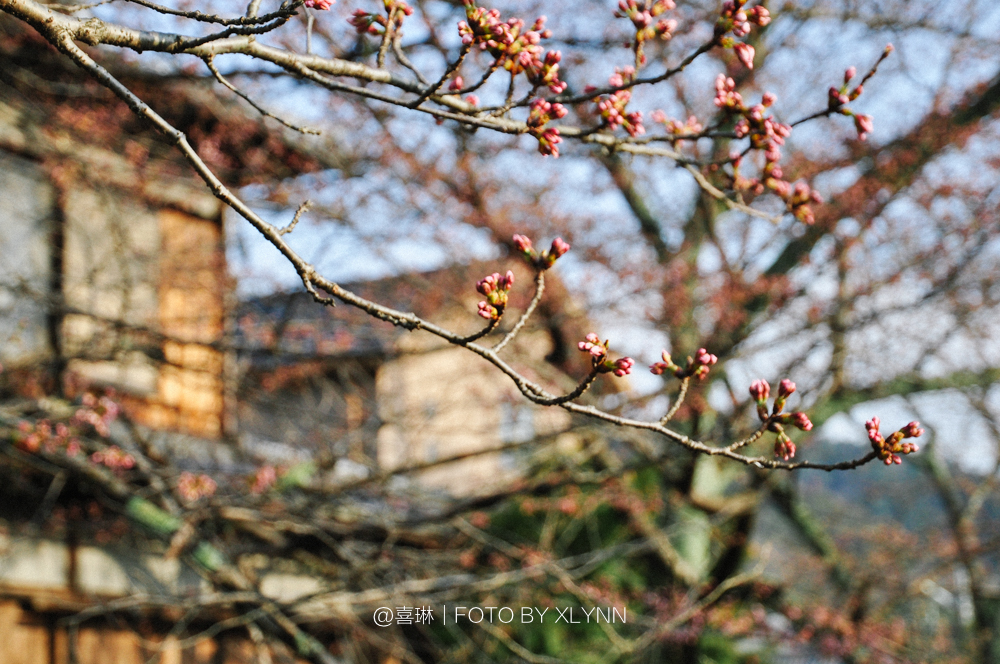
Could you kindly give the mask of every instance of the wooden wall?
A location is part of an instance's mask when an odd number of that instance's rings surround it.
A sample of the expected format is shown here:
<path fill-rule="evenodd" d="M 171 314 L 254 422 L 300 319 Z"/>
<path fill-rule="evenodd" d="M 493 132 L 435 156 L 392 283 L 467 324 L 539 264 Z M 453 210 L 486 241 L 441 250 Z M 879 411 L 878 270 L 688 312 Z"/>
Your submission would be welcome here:
<path fill-rule="evenodd" d="M 185 643 L 172 636 L 150 630 L 130 630 L 99 621 L 94 621 L 80 626 L 75 635 L 76 664 L 145 664 L 158 661 L 154 657 L 159 656 L 159 664 L 255 664 L 259 661 L 257 647 L 247 638 L 236 635 L 225 635 Z M 69 612 L 47 612 L 32 610 L 30 600 L 5 597 L 0 593 L 0 661 L 4 664 L 73 664 L 69 652 L 69 632 L 58 620 Z M 273 664 L 306 664 L 282 647 L 276 653 L 272 648 L 268 653 Z"/>

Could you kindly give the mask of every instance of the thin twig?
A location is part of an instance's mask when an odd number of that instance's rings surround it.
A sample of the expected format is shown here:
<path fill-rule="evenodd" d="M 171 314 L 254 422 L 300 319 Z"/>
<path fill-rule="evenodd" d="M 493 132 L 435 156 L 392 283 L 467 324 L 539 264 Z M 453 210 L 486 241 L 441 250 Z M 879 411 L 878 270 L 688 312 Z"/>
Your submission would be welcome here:
<path fill-rule="evenodd" d="M 544 271 L 540 270 L 536 273 L 535 284 L 535 293 L 529 305 L 512 329 L 507 334 L 503 339 L 492 348 L 493 352 L 498 353 L 513 339 L 524 326 L 537 307 L 541 299 L 544 292 Z"/>
<path fill-rule="evenodd" d="M 677 413 L 684 401 L 688 390 L 691 378 L 690 376 L 686 376 L 682 381 L 680 389 L 674 403 L 665 415 L 660 419 L 659 424 L 665 426 Z"/>
<path fill-rule="evenodd" d="M 246 94 L 241 91 L 229 82 L 221 73 L 214 64 L 214 58 L 210 56 L 204 59 L 205 64 L 220 83 L 247 102 L 262 115 L 276 120 L 286 127 L 304 134 L 319 135 L 323 134 L 320 130 L 308 127 L 298 126 L 268 111 L 256 103 Z"/>
<path fill-rule="evenodd" d="M 278 234 L 283 236 L 292 232 L 298 224 L 301 217 L 310 207 L 312 203 L 309 199 L 300 204 L 295 213 L 291 222 L 285 227 L 278 230 Z"/>

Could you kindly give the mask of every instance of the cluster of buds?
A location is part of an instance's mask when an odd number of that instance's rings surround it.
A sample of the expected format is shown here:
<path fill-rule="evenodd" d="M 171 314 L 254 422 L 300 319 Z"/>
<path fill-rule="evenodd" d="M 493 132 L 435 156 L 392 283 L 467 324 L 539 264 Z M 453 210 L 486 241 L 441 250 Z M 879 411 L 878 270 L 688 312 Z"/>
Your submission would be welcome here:
<path fill-rule="evenodd" d="M 492 321 L 499 320 L 508 302 L 508 293 L 514 282 L 514 274 L 509 269 L 503 277 L 498 273 L 494 273 L 485 277 L 477 282 L 476 289 L 480 294 L 484 295 L 487 299 L 478 303 L 478 314 L 484 318 Z"/>
<path fill-rule="evenodd" d="M 73 437 L 69 428 L 63 423 L 56 423 L 54 427 L 48 420 L 42 420 L 35 424 L 25 421 L 21 421 L 18 426 L 19 434 L 16 440 L 16 446 L 25 452 L 36 453 L 44 447 L 45 451 L 51 453 L 61 449 L 69 456 L 75 456 L 80 453 L 81 447 L 79 441 Z"/>
<path fill-rule="evenodd" d="M 650 366 L 650 372 L 656 375 L 661 375 L 666 372 L 672 372 L 675 377 L 682 379 L 693 376 L 702 381 L 708 374 L 711 366 L 717 363 L 718 359 L 716 355 L 710 353 L 704 348 L 699 348 L 695 356 L 687 358 L 687 368 L 682 368 L 675 364 L 665 349 L 661 354 L 662 362 L 657 362 Z"/>
<path fill-rule="evenodd" d="M 178 492 L 183 499 L 189 503 L 194 502 L 204 497 L 210 497 L 216 492 L 217 486 L 216 482 L 210 477 L 204 474 L 200 474 L 196 475 L 186 471 L 181 473 L 177 485 Z"/>
<path fill-rule="evenodd" d="M 698 120 L 696 116 L 692 115 L 683 123 L 677 120 L 669 119 L 663 111 L 658 109 L 652 112 L 651 118 L 655 123 L 663 124 L 666 130 L 675 141 L 682 138 L 694 138 L 702 132 L 704 127 Z"/>
<path fill-rule="evenodd" d="M 815 218 L 811 207 L 812 203 L 823 203 L 823 197 L 804 182 L 799 182 L 792 186 L 784 180 L 776 180 L 773 187 L 776 193 L 785 200 L 788 210 L 800 221 L 808 225 L 813 225 Z"/>
<path fill-rule="evenodd" d="M 626 108 L 631 98 L 631 90 L 623 89 L 608 95 L 601 95 L 593 100 L 597 106 L 603 125 L 609 129 L 614 130 L 620 127 L 624 128 L 629 135 L 634 137 L 645 133 L 645 129 L 642 123 L 642 116 L 640 112 L 626 112 Z M 609 84 L 615 88 L 629 84 L 635 77 L 635 69 L 630 66 L 616 71 L 609 79 Z"/>
<path fill-rule="evenodd" d="M 643 42 L 659 37 L 664 40 L 670 39 L 677 26 L 677 21 L 673 19 L 656 19 L 665 12 L 676 7 L 674 0 L 643 0 L 639 3 L 635 0 L 620 0 L 617 10 L 614 15 L 619 18 L 628 18 L 633 24 L 636 31 L 636 37 L 635 46 L 637 54 L 637 61 L 640 65 L 645 63 L 645 58 L 642 52 Z"/>
<path fill-rule="evenodd" d="M 748 44 L 736 40 L 725 35 L 730 32 L 736 37 L 745 37 L 751 32 L 751 23 L 762 27 L 767 25 L 771 20 L 768 10 L 759 4 L 751 9 L 743 9 L 747 0 L 727 0 L 723 4 L 720 16 L 715 25 L 715 35 L 718 42 L 723 48 L 733 48 L 739 60 L 749 69 L 753 69 L 754 48 Z"/>
<path fill-rule="evenodd" d="M 884 438 L 879 431 L 880 419 L 876 416 L 864 424 L 873 449 L 877 455 L 886 465 L 901 464 L 900 454 L 906 455 L 918 451 L 918 446 L 911 442 L 903 442 L 904 438 L 919 438 L 924 432 L 917 421 L 913 421 L 892 434 L 888 438 Z"/>
<path fill-rule="evenodd" d="M 770 395 L 770 386 L 766 380 L 758 379 L 752 383 L 749 389 L 751 397 L 755 400 L 757 412 L 761 421 L 767 423 L 767 430 L 776 433 L 775 449 L 775 455 L 787 461 L 795 455 L 796 447 L 784 430 L 784 425 L 791 425 L 803 431 L 812 431 L 813 425 L 805 412 L 782 413 L 787 399 L 796 389 L 795 383 L 787 379 L 780 381 L 777 395 L 770 413 L 768 411 L 767 401 Z"/>
<path fill-rule="evenodd" d="M 843 84 L 839 87 L 831 86 L 828 93 L 828 109 L 853 118 L 859 140 L 865 141 L 873 129 L 873 118 L 869 115 L 857 114 L 845 106 L 850 102 L 856 100 L 863 92 L 863 85 L 859 83 L 851 90 L 849 83 L 857 74 L 856 68 L 852 66 L 845 70 Z M 888 50 L 891 52 L 891 44 Z"/>
<path fill-rule="evenodd" d="M 598 373 L 612 373 L 618 377 L 622 377 L 630 373 L 635 364 L 633 358 L 625 357 L 613 361 L 608 358 L 609 346 L 609 339 L 602 342 L 596 333 L 590 333 L 585 337 L 585 341 L 578 342 L 579 351 L 590 353 L 591 357 L 593 370 Z"/>
<path fill-rule="evenodd" d="M 464 1 L 468 21 L 461 21 L 458 27 L 463 44 L 468 45 L 478 44 L 481 50 L 488 50 L 496 59 L 496 64 L 514 75 L 524 72 L 531 83 L 536 86 L 546 86 L 555 94 L 562 93 L 568 85 L 559 79 L 559 65 L 562 55 L 557 51 L 545 51 L 539 44 L 540 40 L 551 37 L 551 31 L 544 29 L 545 17 L 539 17 L 529 30 L 524 30 L 525 22 L 515 17 L 502 22 L 499 10 L 477 7 L 473 0 Z"/>
<path fill-rule="evenodd" d="M 274 466 L 270 465 L 265 465 L 258 469 L 250 478 L 250 489 L 251 493 L 259 495 L 264 493 L 270 489 L 277 481 L 277 472 Z"/>
<path fill-rule="evenodd" d="M 385 16 L 370 13 L 360 9 L 355 10 L 349 20 L 350 24 L 355 27 L 358 34 L 365 34 L 380 35 L 385 34 L 390 25 L 395 29 L 402 25 L 404 18 L 413 14 L 413 9 L 403 0 L 383 0 Z M 315 0 L 325 2 L 330 0 Z"/>
<path fill-rule="evenodd" d="M 748 107 L 744 103 L 742 97 L 735 89 L 735 80 L 720 73 L 715 82 L 716 94 L 714 101 L 715 105 L 737 119 L 733 130 L 737 138 L 749 138 L 751 149 L 760 151 L 764 155 L 765 161 L 762 178 L 743 178 L 739 171 L 743 156 L 737 152 L 730 157 L 733 167 L 734 189 L 750 192 L 754 195 L 760 195 L 768 189 L 784 200 L 789 211 L 799 220 L 810 225 L 815 220 L 811 207 L 811 203 L 822 203 L 822 197 L 803 182 L 794 185 L 783 179 L 784 174 L 779 164 L 781 157 L 781 148 L 791 133 L 791 126 L 779 122 L 771 115 L 766 115 L 767 109 L 776 102 L 775 95 L 769 92 L 763 94 L 761 103 Z"/>
<path fill-rule="evenodd" d="M 103 465 L 113 470 L 126 470 L 135 467 L 135 460 L 133 456 L 126 452 L 116 445 L 112 445 L 104 449 L 93 453 L 90 458 L 93 463 Z"/>
<path fill-rule="evenodd" d="M 82 407 L 75 412 L 73 422 L 77 424 L 89 424 L 101 436 L 108 437 L 110 424 L 115 420 L 120 412 L 120 407 L 112 398 L 111 394 L 98 397 L 88 392 L 82 396 Z"/>
<path fill-rule="evenodd" d="M 546 270 L 552 267 L 558 259 L 570 250 L 570 245 L 558 237 L 553 240 L 550 249 L 544 251 L 539 254 L 533 247 L 530 239 L 525 236 L 515 234 L 513 237 L 513 243 L 515 247 L 529 263 L 539 270 Z"/>
<path fill-rule="evenodd" d="M 337 0 L 305 0 L 304 5 L 309 8 L 320 10 L 329 10 L 335 2 Z"/>
<path fill-rule="evenodd" d="M 528 132 L 539 141 L 539 152 L 544 155 L 550 155 L 557 159 L 559 155 L 558 144 L 562 141 L 558 128 L 544 126 L 552 120 L 564 118 L 568 111 L 562 104 L 549 102 L 541 98 L 537 98 L 531 102 L 529 116 L 527 120 Z"/>

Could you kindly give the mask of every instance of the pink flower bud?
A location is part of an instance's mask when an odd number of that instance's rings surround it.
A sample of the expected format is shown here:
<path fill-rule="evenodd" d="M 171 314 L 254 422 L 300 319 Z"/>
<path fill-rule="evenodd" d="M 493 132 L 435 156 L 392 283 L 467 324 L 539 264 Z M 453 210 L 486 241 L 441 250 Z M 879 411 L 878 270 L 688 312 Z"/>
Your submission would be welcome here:
<path fill-rule="evenodd" d="M 770 92 L 765 92 L 762 97 L 762 105 L 766 107 L 772 106 L 776 101 L 776 96 Z"/>
<path fill-rule="evenodd" d="M 498 284 L 499 288 L 505 290 L 509 290 L 513 286 L 514 280 L 514 275 L 512 271 L 508 270 L 504 276 L 499 279 Z"/>
<path fill-rule="evenodd" d="M 196 501 L 203 497 L 208 497 L 215 493 L 217 486 L 216 482 L 209 476 L 202 474 L 196 476 L 192 473 L 184 471 L 178 480 L 178 491 L 184 500 L 190 502 Z"/>
<path fill-rule="evenodd" d="M 616 376 L 621 377 L 629 374 L 634 366 L 634 359 L 627 357 L 618 359 L 614 364 L 615 368 L 613 372 Z"/>
<path fill-rule="evenodd" d="M 595 358 L 601 358 L 605 356 L 607 352 L 607 348 L 606 344 L 602 344 L 599 337 L 594 333 L 590 333 L 585 337 L 585 341 L 578 342 L 578 347 L 580 351 L 589 353 Z"/>
<path fill-rule="evenodd" d="M 870 115 L 856 114 L 854 117 L 854 122 L 859 135 L 859 140 L 865 141 L 868 134 L 873 131 L 873 120 Z"/>
<path fill-rule="evenodd" d="M 708 351 L 704 348 L 699 348 L 695 356 L 695 362 L 701 365 L 713 365 L 717 363 L 718 359 L 716 355 L 708 353 Z"/>
<path fill-rule="evenodd" d="M 494 306 L 485 301 L 480 301 L 478 304 L 478 315 L 488 320 L 493 320 L 499 318 L 499 312 Z"/>
<path fill-rule="evenodd" d="M 253 477 L 250 491 L 255 494 L 261 494 L 268 490 L 277 480 L 277 474 L 275 468 L 270 465 L 266 465 L 257 470 Z"/>
<path fill-rule="evenodd" d="M 753 47 L 746 43 L 738 42 L 733 47 L 738 58 L 748 69 L 753 70 L 753 60 L 755 55 L 755 51 Z"/>
<path fill-rule="evenodd" d="M 805 412 L 796 412 L 792 414 L 791 423 L 795 426 L 804 431 L 812 431 L 813 425 Z"/>
<path fill-rule="evenodd" d="M 850 101 L 848 95 L 840 91 L 838 88 L 831 86 L 828 91 L 828 104 L 829 108 L 834 108 L 846 104 Z"/>
<path fill-rule="evenodd" d="M 487 297 L 496 290 L 499 277 L 498 273 L 491 274 L 478 281 L 476 285 L 476 290 Z"/>
<path fill-rule="evenodd" d="M 750 387 L 749 390 L 751 397 L 755 399 L 758 403 L 766 402 L 769 396 L 770 387 L 767 381 L 763 379 L 758 379 L 753 382 Z"/>
<path fill-rule="evenodd" d="M 925 431 L 920 426 L 918 421 L 912 421 L 900 430 L 905 438 L 913 438 L 920 437 Z"/>
<path fill-rule="evenodd" d="M 674 364 L 671 357 L 664 349 L 661 354 L 662 362 L 658 362 L 650 366 L 650 372 L 656 375 L 662 375 L 665 371 L 679 372 L 681 369 Z"/>
<path fill-rule="evenodd" d="M 788 379 L 784 379 L 780 381 L 778 391 L 778 396 L 781 398 L 786 398 L 790 395 L 795 392 L 796 388 L 795 383 Z"/>
<path fill-rule="evenodd" d="M 557 258 L 559 258 L 570 250 L 570 245 L 564 241 L 563 241 L 561 237 L 558 237 L 553 240 L 550 251 L 551 255 Z"/>
<path fill-rule="evenodd" d="M 532 253 L 532 242 L 528 237 L 516 234 L 513 237 L 513 242 L 516 248 L 523 253 Z"/>
<path fill-rule="evenodd" d="M 762 27 L 768 25 L 771 20 L 768 10 L 764 6 L 757 5 L 750 10 L 748 17 L 749 21 Z"/>
<path fill-rule="evenodd" d="M 856 76 L 857 72 L 856 67 L 852 66 L 845 70 L 844 77 L 844 83 L 847 83 Z"/>
<path fill-rule="evenodd" d="M 335 0 L 305 0 L 304 5 L 307 7 L 316 9 L 321 10 L 328 10 L 335 2 Z"/>
<path fill-rule="evenodd" d="M 457 76 L 449 83 L 449 90 L 455 91 L 460 90 L 464 87 L 464 81 L 462 76 Z"/>
<path fill-rule="evenodd" d="M 786 434 L 780 431 L 777 436 L 774 449 L 775 455 L 787 461 L 794 457 L 796 450 L 796 446 Z"/>

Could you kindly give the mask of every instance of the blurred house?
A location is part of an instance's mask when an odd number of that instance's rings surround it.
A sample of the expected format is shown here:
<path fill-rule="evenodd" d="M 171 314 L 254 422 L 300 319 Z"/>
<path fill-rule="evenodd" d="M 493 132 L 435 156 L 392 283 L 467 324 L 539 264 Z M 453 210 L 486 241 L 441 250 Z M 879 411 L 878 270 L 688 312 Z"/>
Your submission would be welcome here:
<path fill-rule="evenodd" d="M 221 205 L 173 149 L 100 86 L 76 75 L 34 35 L 16 32 L 5 35 L 0 91 L 0 253 L 0 364 L 0 395 L 34 397 L 61 392 L 72 399 L 90 385 L 113 389 L 131 421 L 149 430 L 174 432 L 206 440 L 242 440 L 251 455 L 278 463 L 310 459 L 342 478 L 436 462 L 555 433 L 569 426 L 565 411 L 533 408 L 480 359 L 425 335 L 407 333 L 348 307 L 320 308 L 305 293 L 279 294 L 237 305 L 226 269 Z M 201 82 L 149 80 L 119 64 L 118 75 L 176 126 L 185 131 L 210 165 L 234 187 L 262 178 L 277 179 L 340 165 L 334 153 L 311 153 L 238 106 L 222 105 Z M 361 295 L 471 333 L 477 329 L 475 281 L 488 273 L 512 266 L 518 275 L 510 317 L 524 309 L 532 294 L 532 274 L 520 261 L 508 260 L 446 269 L 352 286 Z M 565 374 L 582 375 L 587 369 L 572 347 L 589 329 L 554 275 L 550 275 L 547 294 L 533 321 L 506 352 L 547 384 L 573 386 Z M 429 469 L 420 476 L 422 484 L 462 496 L 512 478 L 510 458 L 498 451 L 461 464 Z"/>
<path fill-rule="evenodd" d="M 146 427 L 179 431 L 214 439 L 226 432 L 225 361 L 223 351 L 227 282 L 221 222 L 222 207 L 172 146 L 109 92 L 61 59 L 36 35 L 5 21 L 0 26 L 0 162 L 0 253 L 0 360 L 6 368 L 1 389 L 29 397 L 64 390 L 71 396 L 87 383 L 117 388 L 129 416 Z M 213 96 L 209 82 L 149 78 L 119 62 L 108 63 L 127 84 L 188 136 L 210 165 L 230 186 L 242 186 L 263 177 L 280 179 L 331 165 L 299 148 L 239 106 L 223 104 Z"/>
<path fill-rule="evenodd" d="M 249 371 L 240 396 L 240 429 L 245 447 L 274 452 L 283 447 L 331 468 L 324 481 L 333 486 L 379 473 L 407 469 L 423 469 L 413 474 L 420 486 L 458 496 L 488 493 L 518 478 L 522 470 L 512 451 L 519 443 L 559 434 L 570 427 L 568 412 L 532 405 L 485 360 L 427 334 L 399 329 L 348 306 L 320 307 L 305 292 L 271 295 L 241 305 L 237 329 L 238 347 Z M 413 274 L 346 286 L 361 296 L 403 311 L 410 311 L 460 332 L 473 333 L 485 323 L 476 314 L 476 281 L 501 266 L 515 270 L 509 320 L 481 343 L 492 346 L 516 321 L 533 296 L 533 274 L 520 260 L 453 266 L 424 274 Z M 570 391 L 576 383 L 569 376 L 585 375 L 587 368 L 574 343 L 587 333 L 586 322 L 554 275 L 549 275 L 546 294 L 533 319 L 503 353 L 538 381 Z"/>

